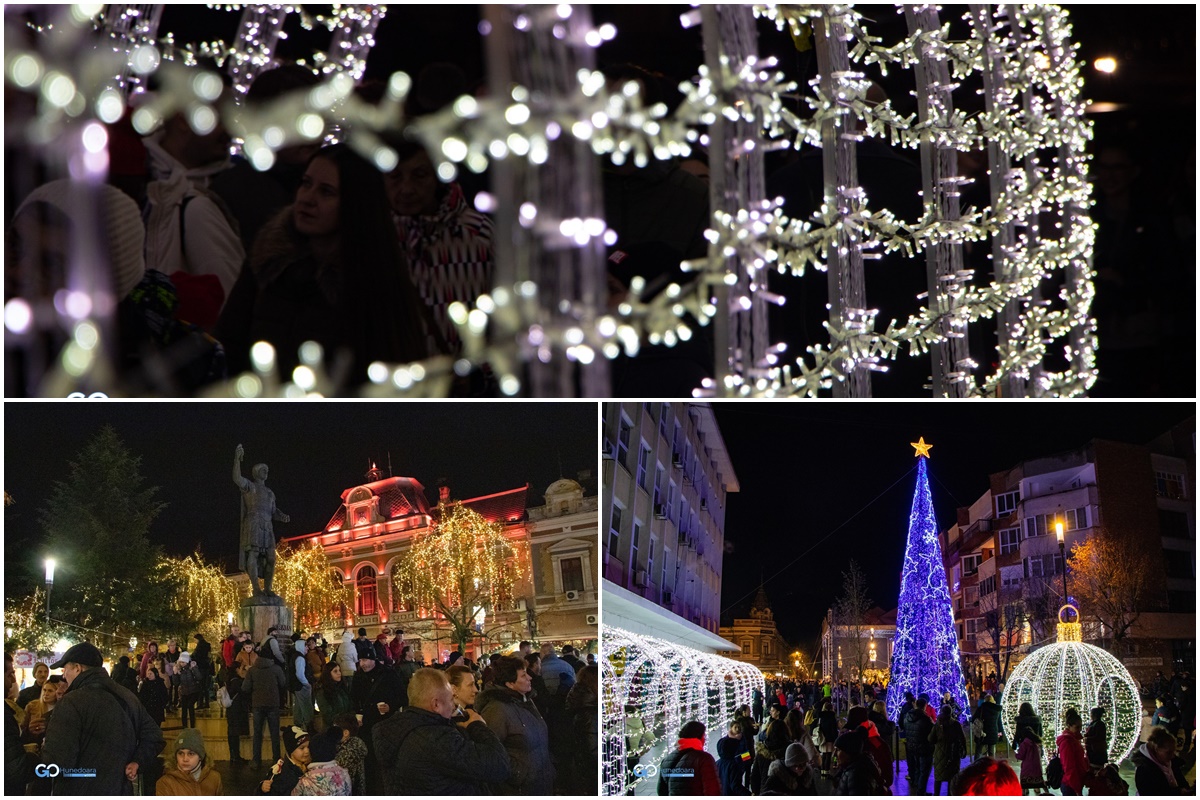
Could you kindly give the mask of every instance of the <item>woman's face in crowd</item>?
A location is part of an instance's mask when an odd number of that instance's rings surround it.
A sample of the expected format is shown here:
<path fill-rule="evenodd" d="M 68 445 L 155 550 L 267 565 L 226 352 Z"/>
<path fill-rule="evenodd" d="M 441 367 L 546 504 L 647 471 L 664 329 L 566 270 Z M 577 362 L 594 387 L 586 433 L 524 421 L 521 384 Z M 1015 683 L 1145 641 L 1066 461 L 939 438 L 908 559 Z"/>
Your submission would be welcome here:
<path fill-rule="evenodd" d="M 331 680 L 336 682 L 341 681 L 342 677 L 340 667 L 335 665 L 330 668 L 330 674 Z"/>
<path fill-rule="evenodd" d="M 473 704 L 476 698 L 478 690 L 474 680 L 468 676 L 460 676 L 458 684 L 452 685 L 452 691 L 456 704 L 464 708 Z"/>
<path fill-rule="evenodd" d="M 55 701 L 57 696 L 57 684 L 46 682 L 42 687 L 41 700 L 45 703 L 50 703 Z"/>
<path fill-rule="evenodd" d="M 423 150 L 401 163 L 393 171 L 385 175 L 385 186 L 394 212 L 402 216 L 433 215 L 438 209 L 437 191 L 438 181 L 434 167 L 429 157 Z"/>
<path fill-rule="evenodd" d="M 298 189 L 293 213 L 295 228 L 302 235 L 313 237 L 334 235 L 338 231 L 340 206 L 340 179 L 337 164 L 326 158 L 316 158 L 309 164 Z"/>

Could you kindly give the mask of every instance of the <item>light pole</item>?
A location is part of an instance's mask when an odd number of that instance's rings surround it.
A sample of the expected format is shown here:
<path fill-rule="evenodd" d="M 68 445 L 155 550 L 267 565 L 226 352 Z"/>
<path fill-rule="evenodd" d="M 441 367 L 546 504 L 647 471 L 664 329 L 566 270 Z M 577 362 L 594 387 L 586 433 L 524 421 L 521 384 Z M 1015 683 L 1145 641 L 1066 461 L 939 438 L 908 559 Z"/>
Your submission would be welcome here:
<path fill-rule="evenodd" d="M 47 588 L 46 603 L 46 623 L 49 627 L 50 619 L 50 594 L 52 590 L 54 572 L 56 565 L 56 560 L 48 557 L 45 561 L 45 580 Z"/>
<path fill-rule="evenodd" d="M 1060 551 L 1060 558 L 1062 567 L 1063 599 L 1064 604 L 1070 603 L 1067 591 L 1067 583 L 1065 557 L 1065 545 L 1063 524 L 1060 518 L 1055 523 L 1057 540 Z"/>

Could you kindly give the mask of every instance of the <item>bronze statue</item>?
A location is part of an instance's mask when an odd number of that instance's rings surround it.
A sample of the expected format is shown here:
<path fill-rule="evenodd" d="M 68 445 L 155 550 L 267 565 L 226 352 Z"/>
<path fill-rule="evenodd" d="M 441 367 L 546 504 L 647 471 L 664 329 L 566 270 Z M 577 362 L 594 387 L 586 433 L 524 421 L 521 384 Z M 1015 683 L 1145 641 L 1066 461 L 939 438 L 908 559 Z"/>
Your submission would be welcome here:
<path fill-rule="evenodd" d="M 287 523 L 291 518 L 276 508 L 274 492 L 265 485 L 268 474 L 267 464 L 257 464 L 252 469 L 253 480 L 247 480 L 241 473 L 241 463 L 244 453 L 243 445 L 239 444 L 236 449 L 233 470 L 233 479 L 242 494 L 239 563 L 239 568 L 249 573 L 252 590 L 255 597 L 274 596 L 271 589 L 276 562 L 275 541 L 271 520 Z M 260 567 L 264 578 L 264 585 L 260 587 L 258 581 Z"/>

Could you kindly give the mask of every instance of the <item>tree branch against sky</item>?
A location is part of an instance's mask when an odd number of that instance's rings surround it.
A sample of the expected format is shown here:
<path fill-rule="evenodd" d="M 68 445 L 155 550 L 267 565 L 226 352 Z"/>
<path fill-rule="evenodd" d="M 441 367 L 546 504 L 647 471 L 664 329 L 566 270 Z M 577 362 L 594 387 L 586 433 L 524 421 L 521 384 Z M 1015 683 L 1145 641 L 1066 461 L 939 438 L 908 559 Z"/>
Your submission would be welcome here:
<path fill-rule="evenodd" d="M 851 559 L 847 572 L 843 572 L 842 592 L 835 604 L 834 613 L 834 622 L 842 631 L 842 635 L 834 644 L 844 643 L 846 651 L 843 655 L 846 661 L 854 666 L 853 679 L 860 680 L 868 664 L 868 648 L 869 634 L 865 627 L 865 618 L 871 607 L 871 602 L 867 590 L 867 581 L 857 562 Z"/>
<path fill-rule="evenodd" d="M 1147 553 L 1130 538 L 1111 536 L 1103 528 L 1072 548 L 1068 560 L 1069 592 L 1079 600 L 1081 617 L 1094 619 L 1103 625 L 1112 643 L 1111 650 L 1129 635 L 1130 630 L 1140 616 L 1147 598 L 1149 562 Z"/>

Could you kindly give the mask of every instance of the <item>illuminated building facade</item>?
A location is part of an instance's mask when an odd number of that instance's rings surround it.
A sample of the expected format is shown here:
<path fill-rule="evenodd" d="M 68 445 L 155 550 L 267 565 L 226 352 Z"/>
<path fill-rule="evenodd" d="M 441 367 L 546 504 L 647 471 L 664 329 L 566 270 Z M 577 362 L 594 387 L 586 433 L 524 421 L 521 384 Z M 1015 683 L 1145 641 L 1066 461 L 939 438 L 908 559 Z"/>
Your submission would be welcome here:
<path fill-rule="evenodd" d="M 596 497 L 585 497 L 581 483 L 563 479 L 548 487 L 542 505 L 527 509 L 528 485 L 460 501 L 490 522 L 500 522 L 521 563 L 521 577 L 514 587 L 512 605 L 505 608 L 485 608 L 476 619 L 481 632 L 465 647 L 468 658 L 508 648 L 525 639 L 594 646 L 598 610 L 595 537 L 597 525 Z M 322 545 L 338 578 L 353 589 L 353 607 L 345 610 L 345 623 L 356 629 L 363 626 L 372 638 L 385 629 L 403 629 L 406 640 L 423 661 L 443 661 L 454 648 L 450 625 L 429 609 L 407 607 L 393 588 L 392 574 L 415 538 L 428 532 L 437 520 L 438 505 L 428 501 L 425 487 L 414 477 L 384 476 L 373 467 L 362 484 L 344 489 L 339 506 L 322 530 L 286 540 L 291 545 L 303 545 L 315 539 Z M 340 637 L 340 625 L 324 631 L 327 638 Z M 440 487 L 440 498 L 452 503 L 449 487 Z"/>
<path fill-rule="evenodd" d="M 1143 446 L 1096 439 L 1076 450 L 1026 461 L 990 477 L 990 488 L 968 508 L 959 508 L 957 523 L 940 534 L 944 560 L 968 682 L 979 686 L 983 677 L 994 670 L 993 653 L 1011 650 L 1010 669 L 1035 645 L 1054 640 L 1057 610 L 1062 606 L 1062 562 L 1056 536 L 1056 521 L 1063 522 L 1065 551 L 1069 559 L 1072 546 L 1094 534 L 1130 537 L 1152 555 L 1141 616 L 1116 655 L 1138 680 L 1152 680 L 1157 671 L 1194 670 L 1195 612 L 1195 452 L 1193 419 Z M 1104 637 L 1096 625 L 1083 625 L 1083 638 L 1095 642 Z"/>
<path fill-rule="evenodd" d="M 722 626 L 719 630 L 720 636 L 736 644 L 741 651 L 726 651 L 722 655 L 756 666 L 763 672 L 774 676 L 778 674 L 791 675 L 794 668 L 790 660 L 790 651 L 787 644 L 778 632 L 764 587 L 761 585 L 746 618 L 734 618 L 732 626 Z"/>
<path fill-rule="evenodd" d="M 859 680 L 859 663 L 861 655 L 863 678 L 872 683 L 877 681 L 886 685 L 889 675 L 889 666 L 893 652 L 898 608 L 887 611 L 877 606 L 866 612 L 861 625 L 844 625 L 834 619 L 834 611 L 830 609 L 822 621 L 821 640 L 821 677 L 849 681 Z"/>

